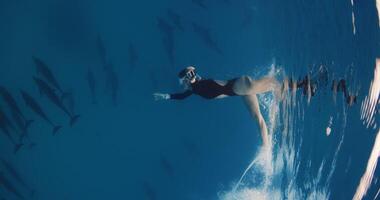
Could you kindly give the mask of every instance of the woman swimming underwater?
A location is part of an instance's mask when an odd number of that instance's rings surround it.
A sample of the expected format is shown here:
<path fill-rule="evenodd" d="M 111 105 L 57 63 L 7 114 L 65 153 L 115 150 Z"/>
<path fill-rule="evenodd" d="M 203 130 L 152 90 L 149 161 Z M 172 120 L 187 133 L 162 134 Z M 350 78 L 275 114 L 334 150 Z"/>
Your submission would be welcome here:
<path fill-rule="evenodd" d="M 256 80 L 255 80 L 248 76 L 243 76 L 229 80 L 224 80 L 202 79 L 196 72 L 194 66 L 190 66 L 180 71 L 178 75 L 181 85 L 184 86 L 185 92 L 173 94 L 153 93 L 155 100 L 181 100 L 186 98 L 193 94 L 195 94 L 207 99 L 216 99 L 233 96 L 242 96 L 252 117 L 256 120 L 259 126 L 262 139 L 265 146 L 269 145 L 267 125 L 261 113 L 257 95 L 262 93 L 273 92 L 277 102 L 280 102 L 285 97 L 285 93 L 289 90 L 295 92 L 299 89 L 302 89 L 304 95 L 307 95 L 309 99 L 316 94 L 317 86 L 324 82 L 324 84 L 328 84 L 327 70 L 319 71 L 316 77 L 306 76 L 301 80 L 294 80 L 285 78 L 282 84 L 274 77 L 266 77 Z M 356 102 L 358 93 L 352 94 L 349 90 L 344 79 L 333 80 L 332 89 L 335 100 L 337 92 L 343 92 L 345 101 L 350 107 Z"/>
<path fill-rule="evenodd" d="M 256 120 L 259 126 L 264 146 L 268 146 L 269 145 L 267 125 L 261 113 L 257 96 L 257 94 L 268 92 L 273 92 L 278 100 L 281 98 L 281 84 L 273 77 L 266 77 L 256 80 L 255 80 L 248 76 L 243 76 L 229 80 L 224 80 L 202 79 L 196 72 L 194 67 L 190 66 L 181 71 L 178 75 L 181 85 L 183 85 L 186 90 L 182 93 L 171 94 L 153 93 L 155 100 L 168 100 L 172 99 L 177 100 L 181 100 L 193 94 L 195 94 L 207 99 L 216 99 L 233 96 L 242 96 L 251 114 Z"/>

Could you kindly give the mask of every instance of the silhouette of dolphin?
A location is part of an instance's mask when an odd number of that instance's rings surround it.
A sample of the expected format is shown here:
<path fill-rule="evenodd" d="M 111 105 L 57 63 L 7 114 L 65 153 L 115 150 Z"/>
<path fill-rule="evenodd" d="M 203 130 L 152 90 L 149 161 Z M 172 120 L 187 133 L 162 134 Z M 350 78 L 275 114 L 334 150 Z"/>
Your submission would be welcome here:
<path fill-rule="evenodd" d="M 128 55 L 129 65 L 133 71 L 136 66 L 136 64 L 139 58 L 137 51 L 135 47 L 132 43 L 129 43 L 128 50 Z"/>
<path fill-rule="evenodd" d="M 162 40 L 164 47 L 165 50 L 169 58 L 170 64 L 173 65 L 174 65 L 174 28 L 165 21 L 164 19 L 157 17 L 157 24 L 158 28 L 162 34 L 163 35 Z"/>
<path fill-rule="evenodd" d="M 14 146 L 14 153 L 17 153 L 19 150 L 23 145 L 21 142 L 17 143 L 11 135 L 9 129 L 9 128 L 14 129 L 15 129 L 8 117 L 6 115 L 0 107 L 0 128 L 5 135 L 11 142 Z"/>
<path fill-rule="evenodd" d="M 116 106 L 117 104 L 117 99 L 119 92 L 119 79 L 116 72 L 115 71 L 112 64 L 110 62 L 106 67 L 106 86 L 109 91 L 110 89 L 111 95 L 111 97 L 114 105 Z"/>
<path fill-rule="evenodd" d="M 204 9 L 208 9 L 204 2 L 204 0 L 192 0 L 193 3 L 198 6 Z"/>
<path fill-rule="evenodd" d="M 97 41 L 97 46 L 100 58 L 102 63 L 101 63 L 103 67 L 106 65 L 107 59 L 107 55 L 106 50 L 102 37 L 99 35 L 98 34 Z"/>
<path fill-rule="evenodd" d="M 95 77 L 93 72 L 89 67 L 87 73 L 86 77 L 91 94 L 92 102 L 94 104 L 98 103 L 97 102 L 96 95 L 96 84 Z"/>
<path fill-rule="evenodd" d="M 168 9 L 167 12 L 167 14 L 169 18 L 177 29 L 183 32 L 184 30 L 181 20 L 181 16 L 177 13 L 170 9 Z"/>
<path fill-rule="evenodd" d="M 61 100 L 55 93 L 53 89 L 44 81 L 41 79 L 34 77 L 33 78 L 34 80 L 41 92 L 43 92 L 50 100 L 50 101 L 67 114 L 70 118 L 70 126 L 72 126 L 77 120 L 80 116 L 81 115 L 75 115 L 70 112 L 65 106 Z"/>
<path fill-rule="evenodd" d="M 150 200 L 156 200 L 157 198 L 157 196 L 155 191 L 152 187 L 148 182 L 143 182 L 143 191 L 146 197 Z"/>
<path fill-rule="evenodd" d="M 54 136 L 61 128 L 61 126 L 60 125 L 56 125 L 49 119 L 45 113 L 42 108 L 33 97 L 26 92 L 22 90 L 20 90 L 20 92 L 25 103 L 27 107 L 28 107 L 43 119 L 47 122 L 53 127 L 53 131 L 52 132 Z"/>
<path fill-rule="evenodd" d="M 12 176 L 13 180 L 17 181 L 20 184 L 25 188 L 30 191 L 31 196 L 33 196 L 34 192 L 34 190 L 29 187 L 24 180 L 20 175 L 19 173 L 11 163 L 6 161 L 7 160 L 1 159 L 1 161 L 3 165 L 10 175 Z"/>
<path fill-rule="evenodd" d="M 23 196 L 16 188 L 11 182 L 3 173 L 4 172 L 0 172 L 0 186 L 4 186 L 2 187 L 4 188 L 11 193 L 17 197 L 21 199 L 26 199 Z"/>
<path fill-rule="evenodd" d="M 61 98 L 64 98 L 67 94 L 61 88 L 61 87 L 50 69 L 49 68 L 42 60 L 36 57 L 33 57 L 33 60 L 36 66 L 36 71 L 37 69 L 38 74 L 41 74 L 45 80 L 61 93 Z"/>
<path fill-rule="evenodd" d="M 5 87 L 1 86 L 0 87 L 0 94 L 5 102 L 6 102 L 13 112 L 20 116 L 24 122 L 23 122 L 25 127 L 23 128 L 27 129 L 34 120 L 30 120 L 26 119 L 26 118 L 17 104 L 16 100 L 15 100 L 11 94 Z"/>
<path fill-rule="evenodd" d="M 165 156 L 161 155 L 160 158 L 160 163 L 164 171 L 170 176 L 174 176 L 174 169 L 172 165 L 169 161 Z"/>
<path fill-rule="evenodd" d="M 211 36 L 210 31 L 206 28 L 199 25 L 195 23 L 192 23 L 192 26 L 194 31 L 200 38 L 204 44 L 212 50 L 216 52 L 221 55 L 223 55 L 223 54 L 222 50 L 221 50 L 216 42 Z"/>

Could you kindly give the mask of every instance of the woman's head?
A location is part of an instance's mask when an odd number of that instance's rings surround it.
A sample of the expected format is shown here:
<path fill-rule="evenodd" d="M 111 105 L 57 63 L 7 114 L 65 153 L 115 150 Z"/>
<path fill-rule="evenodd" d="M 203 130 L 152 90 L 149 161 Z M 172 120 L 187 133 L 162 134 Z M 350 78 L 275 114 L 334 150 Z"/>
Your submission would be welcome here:
<path fill-rule="evenodd" d="M 189 86 L 196 81 L 200 77 L 196 74 L 195 69 L 195 67 L 191 66 L 189 66 L 182 70 L 178 73 L 178 77 L 181 85 Z"/>

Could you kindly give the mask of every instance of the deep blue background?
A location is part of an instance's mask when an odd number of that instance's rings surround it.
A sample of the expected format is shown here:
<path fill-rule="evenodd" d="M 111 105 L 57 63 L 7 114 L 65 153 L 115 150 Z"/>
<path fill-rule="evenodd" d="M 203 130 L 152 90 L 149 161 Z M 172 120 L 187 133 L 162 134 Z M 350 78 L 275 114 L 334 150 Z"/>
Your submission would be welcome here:
<path fill-rule="evenodd" d="M 0 84 L 9 88 L 28 117 L 36 120 L 30 130 L 30 137 L 38 144 L 32 149 L 24 148 L 14 156 L 9 142 L 2 135 L 0 141 L 0 156 L 14 164 L 29 186 L 37 190 L 34 199 L 48 200 L 113 199 L 148 199 L 144 193 L 144 183 L 154 190 L 158 199 L 217 199 L 219 192 L 229 190 L 251 160 L 261 143 L 257 128 L 239 97 L 210 101 L 206 101 L 198 97 L 192 97 L 185 101 L 155 102 L 152 97 L 153 92 L 173 92 L 182 89 L 177 85 L 176 72 L 188 65 L 196 65 L 201 76 L 219 79 L 228 79 L 245 74 L 255 77 L 266 73 L 272 63 L 282 66 L 289 75 L 301 76 L 314 67 L 323 64 L 337 77 L 347 77 L 360 87 L 359 103 L 347 110 L 347 126 L 344 132 L 345 139 L 331 186 L 331 199 L 351 199 L 367 162 L 374 139 L 376 130 L 366 129 L 360 120 L 360 103 L 368 92 L 376 57 L 380 56 L 378 19 L 374 0 L 354 1 L 353 9 L 349 0 L 339 1 L 322 0 L 318 1 L 244 0 L 231 1 L 205 0 L 207 10 L 196 5 L 191 0 L 131 1 L 111 0 L 107 1 L 91 0 L 0 0 Z M 301 153 L 305 159 L 317 163 L 335 149 L 340 137 L 332 135 L 329 142 L 323 132 L 330 116 L 342 110 L 334 106 L 329 95 L 313 97 L 311 106 L 305 108 L 305 120 L 302 131 L 305 144 Z M 31 77 L 37 74 L 31 56 L 40 57 L 49 65 L 64 89 L 73 91 L 75 98 L 75 111 L 82 115 L 76 125 L 70 129 L 67 117 L 45 98 L 40 97 Z M 114 65 L 120 81 L 120 93 L 117 106 L 113 105 L 105 86 L 105 76 L 100 63 L 96 41 L 98 35 L 102 36 L 110 60 Z M 162 42 L 162 35 L 157 26 L 157 16 L 168 20 L 166 12 L 169 8 L 181 15 L 185 31 L 174 31 L 174 65 L 170 64 Z M 25 107 L 18 92 L 21 87 L 38 99 L 54 122 L 65 125 L 58 135 L 52 137 L 49 126 Z M 204 45 L 191 27 L 192 21 L 207 28 L 222 50 L 223 56 Z M 85 77 L 89 67 L 94 71 L 97 83 L 98 104 L 93 105 Z M 128 46 L 132 42 L 138 53 L 137 65 L 134 69 L 129 65 Z M 167 160 L 174 170 L 165 170 L 161 159 Z M 370 191 L 369 197 L 373 198 L 379 186 L 377 182 Z M 352 9 L 356 20 L 356 36 L 352 30 Z M 1 189 L 1 195 L 13 199 L 12 195 Z M 304 176 L 301 169 L 298 181 L 302 184 Z M 18 187 L 28 199 L 26 188 Z"/>

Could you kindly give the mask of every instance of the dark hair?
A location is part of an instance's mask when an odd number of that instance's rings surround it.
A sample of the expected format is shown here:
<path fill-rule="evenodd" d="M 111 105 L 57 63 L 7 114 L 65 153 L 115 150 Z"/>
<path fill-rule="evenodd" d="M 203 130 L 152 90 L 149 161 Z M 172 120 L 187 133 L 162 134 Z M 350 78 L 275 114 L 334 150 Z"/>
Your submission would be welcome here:
<path fill-rule="evenodd" d="M 188 69 L 184 68 L 186 69 L 181 70 L 178 74 L 178 78 L 183 78 L 186 74 L 188 71 Z"/>
<path fill-rule="evenodd" d="M 186 74 L 188 72 L 192 70 L 195 70 L 195 68 L 190 66 L 191 67 L 187 67 L 182 70 L 178 73 L 178 78 L 183 78 Z"/>

